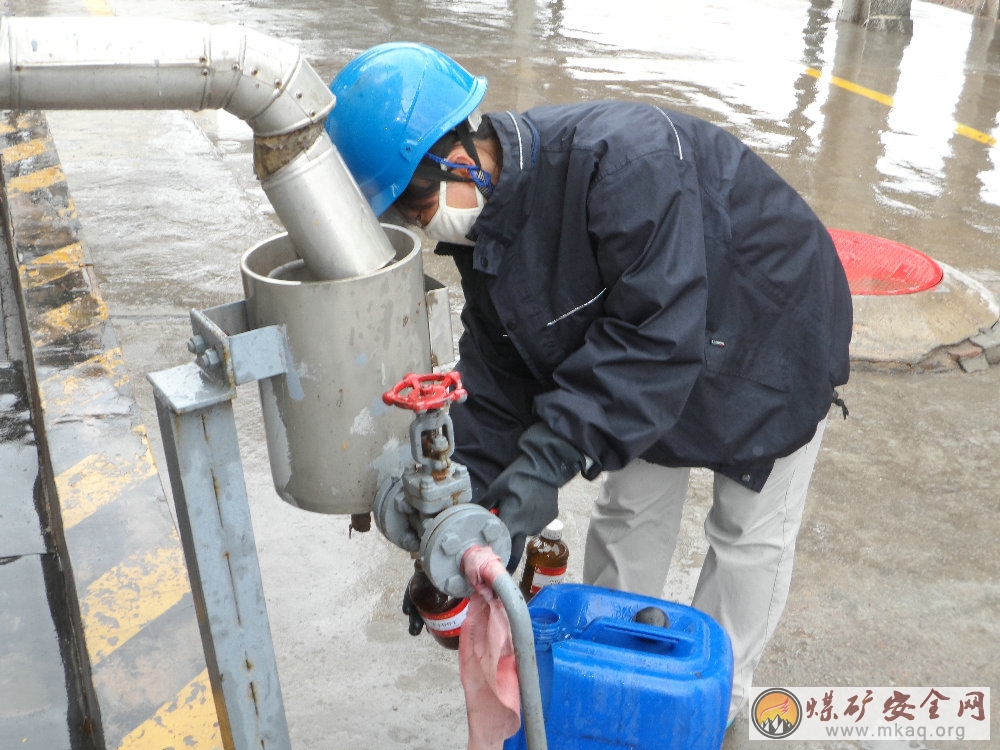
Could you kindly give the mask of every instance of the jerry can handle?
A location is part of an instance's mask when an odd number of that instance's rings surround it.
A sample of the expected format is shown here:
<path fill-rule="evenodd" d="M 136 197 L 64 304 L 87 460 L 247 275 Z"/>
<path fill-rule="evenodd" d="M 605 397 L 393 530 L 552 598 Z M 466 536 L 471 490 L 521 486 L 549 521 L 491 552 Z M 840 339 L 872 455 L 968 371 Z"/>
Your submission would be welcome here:
<path fill-rule="evenodd" d="M 696 645 L 696 639 L 688 632 L 630 621 L 625 621 L 608 618 L 597 618 L 587 626 L 580 635 L 580 639 L 600 644 L 656 655 L 684 658 L 691 655 Z"/>

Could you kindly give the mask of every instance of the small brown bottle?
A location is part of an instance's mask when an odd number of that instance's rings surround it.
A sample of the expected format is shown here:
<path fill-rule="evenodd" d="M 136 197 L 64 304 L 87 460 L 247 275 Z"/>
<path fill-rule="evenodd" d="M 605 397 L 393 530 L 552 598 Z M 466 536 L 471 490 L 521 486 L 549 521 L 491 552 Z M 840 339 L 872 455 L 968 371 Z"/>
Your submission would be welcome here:
<path fill-rule="evenodd" d="M 525 563 L 520 583 L 520 589 L 527 602 L 543 587 L 561 581 L 566 573 L 569 554 L 568 547 L 562 539 L 563 522 L 556 519 L 543 529 L 539 535 L 530 539 L 527 546 Z"/>
<path fill-rule="evenodd" d="M 410 599 L 422 618 L 427 630 L 440 645 L 452 650 L 457 650 L 459 646 L 459 636 L 462 624 L 465 619 L 469 602 L 467 598 L 452 597 L 436 588 L 425 573 L 419 560 L 414 561 L 414 572 L 408 584 L 408 592 Z"/>

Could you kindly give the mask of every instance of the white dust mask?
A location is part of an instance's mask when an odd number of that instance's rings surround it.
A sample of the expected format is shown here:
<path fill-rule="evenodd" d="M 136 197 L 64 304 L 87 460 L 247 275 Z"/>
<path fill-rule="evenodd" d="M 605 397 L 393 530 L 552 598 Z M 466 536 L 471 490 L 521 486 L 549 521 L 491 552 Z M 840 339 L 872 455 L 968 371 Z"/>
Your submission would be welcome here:
<path fill-rule="evenodd" d="M 485 203 L 482 193 L 476 188 L 477 205 L 472 208 L 458 208 L 447 205 L 446 199 L 447 181 L 442 181 L 440 185 L 437 210 L 431 220 L 423 229 L 427 236 L 437 241 L 469 246 L 476 244 L 466 236 L 479 216 Z"/>

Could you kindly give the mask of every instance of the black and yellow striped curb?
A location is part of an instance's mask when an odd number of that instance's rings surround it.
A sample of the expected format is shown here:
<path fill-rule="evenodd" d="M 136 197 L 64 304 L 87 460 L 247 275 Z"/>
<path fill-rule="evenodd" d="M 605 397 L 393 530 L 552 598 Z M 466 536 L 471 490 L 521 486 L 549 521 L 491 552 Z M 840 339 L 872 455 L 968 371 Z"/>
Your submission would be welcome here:
<path fill-rule="evenodd" d="M 26 339 L 26 376 L 40 406 L 39 441 L 43 477 L 51 499 L 51 531 L 67 573 L 70 607 L 84 660 L 80 671 L 89 673 L 102 735 L 109 750 L 212 749 L 222 744 L 181 545 L 139 415 L 118 341 L 86 256 L 80 225 L 45 117 L 40 112 L 0 113 L 0 183 Z"/>

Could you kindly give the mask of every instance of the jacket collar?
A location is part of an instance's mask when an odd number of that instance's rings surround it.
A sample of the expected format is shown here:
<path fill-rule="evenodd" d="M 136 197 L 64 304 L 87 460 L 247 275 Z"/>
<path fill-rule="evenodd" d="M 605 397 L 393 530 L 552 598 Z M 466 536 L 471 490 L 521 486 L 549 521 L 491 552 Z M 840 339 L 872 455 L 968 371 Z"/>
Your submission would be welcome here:
<path fill-rule="evenodd" d="M 538 160 L 539 138 L 537 127 L 523 116 L 510 111 L 487 114 L 498 136 L 502 154 L 502 169 L 493 194 L 487 202 L 474 228 L 480 238 L 497 240 L 508 246 L 523 226 L 530 209 L 533 182 L 530 176 Z"/>

